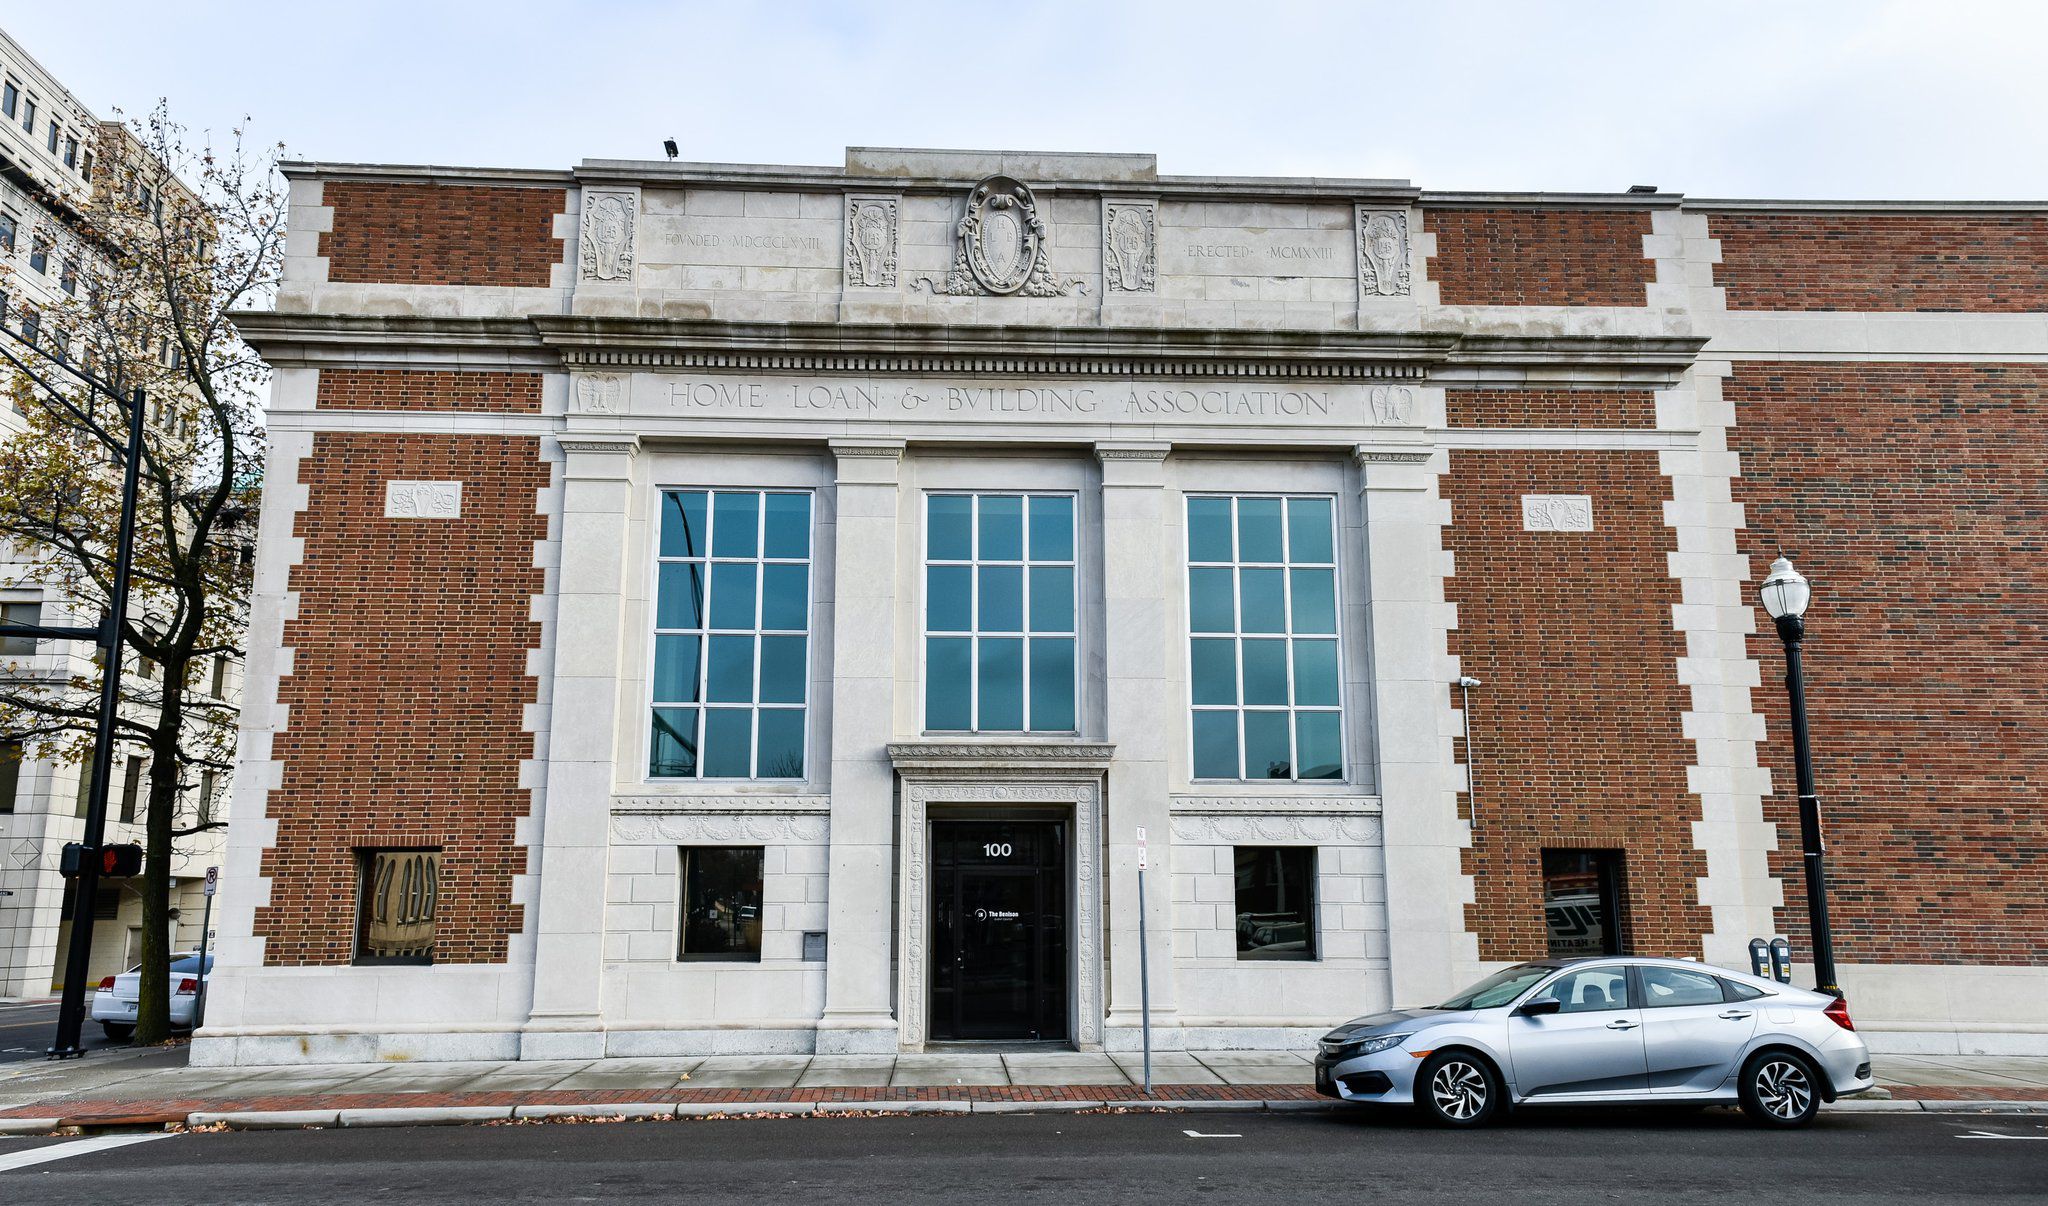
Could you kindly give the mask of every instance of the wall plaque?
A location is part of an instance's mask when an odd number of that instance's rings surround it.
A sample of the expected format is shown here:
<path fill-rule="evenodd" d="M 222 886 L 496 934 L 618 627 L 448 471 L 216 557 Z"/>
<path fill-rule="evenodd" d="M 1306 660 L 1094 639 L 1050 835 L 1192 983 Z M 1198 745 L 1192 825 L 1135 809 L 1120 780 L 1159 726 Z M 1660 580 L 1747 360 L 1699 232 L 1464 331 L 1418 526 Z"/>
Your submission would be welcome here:
<path fill-rule="evenodd" d="M 1522 500 L 1523 530 L 1534 532 L 1591 532 L 1594 528 L 1590 495 L 1523 495 Z"/>

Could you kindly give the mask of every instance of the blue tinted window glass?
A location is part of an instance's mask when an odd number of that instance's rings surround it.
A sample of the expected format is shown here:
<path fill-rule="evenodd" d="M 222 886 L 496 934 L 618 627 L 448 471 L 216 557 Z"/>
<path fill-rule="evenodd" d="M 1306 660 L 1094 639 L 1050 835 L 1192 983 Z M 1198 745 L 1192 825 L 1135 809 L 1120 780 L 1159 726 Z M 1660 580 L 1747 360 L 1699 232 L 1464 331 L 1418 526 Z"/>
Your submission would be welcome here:
<path fill-rule="evenodd" d="M 709 778 L 745 778 L 751 776 L 752 711 L 744 708 L 707 708 L 702 756 L 703 776 Z"/>
<path fill-rule="evenodd" d="M 1283 711 L 1269 712 L 1249 711 L 1244 713 L 1245 778 L 1250 779 L 1284 779 L 1290 777 L 1292 759 L 1289 737 L 1289 714 Z"/>
<path fill-rule="evenodd" d="M 972 556 L 972 498 L 965 495 L 933 495 L 928 497 L 928 524 L 927 535 L 928 555 L 931 560 L 969 560 Z"/>
<path fill-rule="evenodd" d="M 929 638 L 926 643 L 926 728 L 935 731 L 964 731 L 972 728 L 971 698 L 972 640 L 964 638 Z"/>
<path fill-rule="evenodd" d="M 984 495 L 979 498 L 979 543 L 977 558 L 984 561 L 1021 560 L 1023 548 L 1023 498 L 1018 496 Z"/>
<path fill-rule="evenodd" d="M 1023 729 L 1023 641 L 1018 638 L 982 638 L 979 642 L 977 663 L 979 700 L 978 730 L 986 731 L 1019 731 Z"/>
<path fill-rule="evenodd" d="M 1241 629 L 1246 632 L 1282 632 L 1285 628 L 1285 617 L 1283 570 L 1275 568 L 1248 568 L 1239 570 Z"/>
<path fill-rule="evenodd" d="M 756 623 L 756 579 L 758 566 L 754 563 L 722 563 L 713 564 L 710 619 L 712 628 L 753 629 Z"/>
<path fill-rule="evenodd" d="M 1239 777 L 1237 711 L 1196 711 L 1193 720 L 1193 773 L 1196 778 L 1235 779 Z"/>
<path fill-rule="evenodd" d="M 1287 661 L 1287 641 L 1283 640 L 1246 640 L 1242 642 L 1244 702 L 1249 705 L 1284 705 L 1288 704 Z"/>
<path fill-rule="evenodd" d="M 803 493 L 770 493 L 765 498 L 763 554 L 771 558 L 807 558 L 809 554 L 810 534 L 810 495 Z"/>
<path fill-rule="evenodd" d="M 982 566 L 977 567 L 979 628 L 984 631 L 1019 631 L 1023 629 L 1022 566 Z"/>
<path fill-rule="evenodd" d="M 1287 500 L 1289 559 L 1295 563 L 1328 563 L 1333 561 L 1331 500 L 1323 498 L 1294 498 Z"/>
<path fill-rule="evenodd" d="M 701 637 L 694 635 L 657 635 L 653 695 L 654 700 L 663 703 L 693 703 L 698 701 L 699 662 Z"/>
<path fill-rule="evenodd" d="M 1233 704 L 1237 703 L 1235 642 L 1228 639 L 1197 639 L 1192 642 L 1191 667 L 1192 699 L 1195 704 Z"/>
<path fill-rule="evenodd" d="M 1283 558 L 1282 529 L 1282 500 L 1275 498 L 1244 498 L 1238 500 L 1238 560 L 1248 562 L 1280 562 Z"/>
<path fill-rule="evenodd" d="M 795 779 L 804 776 L 804 749 L 803 745 L 804 709 L 769 708 L 759 711 L 758 756 L 757 777 Z"/>
<path fill-rule="evenodd" d="M 658 574 L 657 628 L 697 628 L 702 626 L 703 580 L 703 563 L 661 563 Z"/>
<path fill-rule="evenodd" d="M 718 492 L 713 497 L 713 555 L 720 557 L 753 557 L 759 554 L 758 532 L 760 495 L 751 492 L 741 493 Z"/>
<path fill-rule="evenodd" d="M 712 636 L 710 642 L 706 695 L 710 702 L 748 703 L 754 699 L 754 638 L 750 636 Z"/>
<path fill-rule="evenodd" d="M 668 492 L 664 497 L 660 536 L 660 552 L 662 556 L 699 557 L 705 555 L 706 510 L 706 495 L 698 491 Z"/>
<path fill-rule="evenodd" d="M 804 703 L 807 675 L 807 638 L 802 636 L 762 636 L 760 646 L 759 701 L 763 703 Z"/>
<path fill-rule="evenodd" d="M 1231 500 L 1225 498 L 1190 498 L 1187 505 L 1189 552 L 1190 560 L 1200 562 L 1227 562 L 1232 560 Z"/>
<path fill-rule="evenodd" d="M 801 630 L 807 628 L 809 566 L 800 564 L 766 564 L 761 569 L 762 597 L 761 626 L 769 630 Z"/>
<path fill-rule="evenodd" d="M 964 632 L 971 630 L 972 612 L 972 567 L 964 565 L 936 565 L 927 567 L 927 629 L 939 632 Z"/>
<path fill-rule="evenodd" d="M 1295 676 L 1295 704 L 1299 706 L 1336 706 L 1339 700 L 1337 644 L 1333 641 L 1302 640 L 1293 643 L 1293 657 Z"/>
<path fill-rule="evenodd" d="M 697 710 L 693 708 L 655 708 L 653 714 L 651 735 L 650 774 L 655 777 L 695 776 L 697 766 L 696 743 Z"/>
<path fill-rule="evenodd" d="M 1334 569 L 1294 569 L 1289 571 L 1293 622 L 1295 633 L 1332 634 L 1336 633 L 1336 617 Z"/>
<path fill-rule="evenodd" d="M 1029 537 L 1030 559 L 1040 561 L 1073 561 L 1073 498 L 1069 496 L 1042 496 L 1029 499 Z"/>
<path fill-rule="evenodd" d="M 1340 718 L 1337 712 L 1305 712 L 1296 714 L 1297 736 L 1299 751 L 1298 777 L 1302 779 L 1341 779 L 1343 773 L 1340 736 Z"/>
<path fill-rule="evenodd" d="M 1075 660 L 1073 639 L 1036 637 L 1029 641 L 1030 673 L 1030 726 L 1032 730 L 1044 732 L 1066 732 L 1075 730 Z"/>
<path fill-rule="evenodd" d="M 1191 568 L 1190 576 L 1191 628 L 1197 632 L 1229 632 L 1234 630 L 1235 610 L 1233 605 L 1232 572 L 1229 568 Z"/>
<path fill-rule="evenodd" d="M 1030 569 L 1030 627 L 1033 632 L 1074 632 L 1074 570 L 1069 566 L 1035 566 Z"/>

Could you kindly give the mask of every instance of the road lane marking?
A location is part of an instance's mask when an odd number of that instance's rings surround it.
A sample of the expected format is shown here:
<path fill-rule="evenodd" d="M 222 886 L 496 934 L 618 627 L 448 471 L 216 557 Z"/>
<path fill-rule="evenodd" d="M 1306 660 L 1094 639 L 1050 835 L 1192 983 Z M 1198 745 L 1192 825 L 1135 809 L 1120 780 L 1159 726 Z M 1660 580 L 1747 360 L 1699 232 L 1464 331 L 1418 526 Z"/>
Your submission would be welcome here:
<path fill-rule="evenodd" d="M 155 1140 L 175 1137 L 169 1132 L 135 1134 L 118 1134 L 94 1136 L 0 1156 L 0 1172 L 7 1171 Z"/>
<path fill-rule="evenodd" d="M 1241 1138 L 1242 1134 L 1228 1133 L 1207 1134 L 1190 1129 L 1184 1129 L 1183 1134 L 1191 1138 Z"/>
<path fill-rule="evenodd" d="M 1960 1139 L 2033 1140 L 2048 1141 L 2048 1135 L 2017 1135 L 1977 1131 L 1956 1135 Z"/>

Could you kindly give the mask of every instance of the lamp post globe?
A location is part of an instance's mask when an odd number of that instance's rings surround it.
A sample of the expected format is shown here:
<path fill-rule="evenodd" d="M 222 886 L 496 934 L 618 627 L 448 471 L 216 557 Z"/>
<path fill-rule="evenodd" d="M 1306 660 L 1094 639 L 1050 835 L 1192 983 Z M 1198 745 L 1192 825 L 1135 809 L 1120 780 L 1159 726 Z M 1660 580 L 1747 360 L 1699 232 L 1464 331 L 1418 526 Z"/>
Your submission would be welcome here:
<path fill-rule="evenodd" d="M 1814 782 L 1805 698 L 1802 651 L 1804 617 L 1812 597 L 1811 585 L 1786 556 L 1777 557 L 1759 590 L 1761 602 L 1772 619 L 1784 645 L 1790 721 L 1794 745 L 1803 862 L 1805 868 L 1809 920 L 1816 988 L 1841 997 L 1835 968 L 1827 903 L 1824 852 L 1817 793 Z"/>

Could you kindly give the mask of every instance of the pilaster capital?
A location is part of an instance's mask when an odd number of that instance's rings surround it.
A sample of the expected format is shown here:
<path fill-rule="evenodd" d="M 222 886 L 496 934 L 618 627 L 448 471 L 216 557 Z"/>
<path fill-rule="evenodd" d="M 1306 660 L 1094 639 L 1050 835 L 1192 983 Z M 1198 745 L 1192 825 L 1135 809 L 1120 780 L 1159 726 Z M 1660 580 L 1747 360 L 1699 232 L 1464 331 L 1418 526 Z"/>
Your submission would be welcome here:
<path fill-rule="evenodd" d="M 1097 442 L 1093 449 L 1102 469 L 1104 487 L 1141 487 L 1159 488 L 1164 486 L 1163 462 L 1172 450 L 1169 442 L 1138 441 Z"/>
<path fill-rule="evenodd" d="M 1407 441 L 1395 439 L 1356 445 L 1352 453 L 1361 473 L 1361 488 L 1367 491 L 1384 490 L 1426 490 L 1434 473 L 1430 466 L 1437 452 L 1427 441 Z"/>
<path fill-rule="evenodd" d="M 837 464 L 836 480 L 842 484 L 894 485 L 899 480 L 900 466 L 906 442 L 902 440 L 848 438 L 828 441 Z"/>

